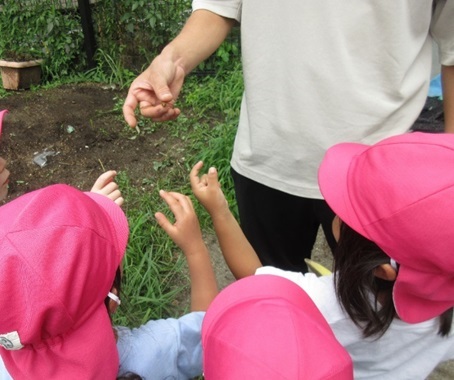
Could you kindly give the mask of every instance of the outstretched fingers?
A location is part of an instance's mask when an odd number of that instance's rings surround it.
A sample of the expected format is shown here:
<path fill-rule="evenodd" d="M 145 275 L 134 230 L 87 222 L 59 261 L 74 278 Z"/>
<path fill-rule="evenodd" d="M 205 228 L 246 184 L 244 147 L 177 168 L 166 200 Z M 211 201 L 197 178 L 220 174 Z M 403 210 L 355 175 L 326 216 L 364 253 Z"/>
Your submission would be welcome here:
<path fill-rule="evenodd" d="M 122 196 L 117 183 L 113 181 L 118 172 L 111 170 L 100 175 L 92 187 L 91 192 L 97 193 L 105 196 L 114 201 L 117 205 L 122 206 L 124 202 L 124 198 Z"/>
<path fill-rule="evenodd" d="M 96 192 L 100 191 L 108 184 L 113 181 L 117 173 L 117 172 L 113 170 L 109 170 L 100 175 L 95 182 L 91 190 L 91 191 Z"/>
<path fill-rule="evenodd" d="M 220 187 L 220 182 L 219 184 L 217 169 L 214 167 L 210 167 L 208 171 L 207 178 L 207 183 L 208 187 Z"/>
<path fill-rule="evenodd" d="M 202 167 L 203 167 L 203 163 L 202 161 L 198 161 L 193 167 L 190 172 L 190 181 L 192 189 L 194 190 L 194 188 L 200 186 L 200 185 L 204 185 L 203 182 L 199 176 L 199 173 Z"/>
<path fill-rule="evenodd" d="M 218 175 L 216 168 L 212 167 L 209 168 L 208 173 L 200 176 L 200 171 L 203 166 L 203 162 L 199 160 L 193 167 L 190 173 L 190 181 L 192 190 L 197 194 L 199 190 L 206 190 L 207 187 L 219 186 Z"/>
<path fill-rule="evenodd" d="M 166 203 L 169 207 L 175 218 L 175 224 L 171 223 L 161 212 L 157 212 L 155 215 L 156 218 L 161 227 L 170 235 L 175 231 L 176 231 L 178 222 L 182 220 L 185 214 L 189 212 L 193 211 L 192 203 L 188 197 L 182 194 L 174 192 L 167 192 L 163 190 L 160 190 L 159 193 L 161 197 Z"/>
<path fill-rule="evenodd" d="M 174 192 L 168 192 L 160 190 L 160 195 L 169 207 L 175 218 L 175 222 L 173 224 L 163 213 L 159 212 L 155 213 L 155 217 L 158 223 L 177 245 L 184 250 L 191 244 L 191 241 L 201 239 L 201 234 L 197 217 L 190 198 L 182 194 Z"/>
<path fill-rule="evenodd" d="M 160 196 L 162 197 L 176 217 L 184 212 L 193 210 L 192 202 L 190 200 L 187 196 L 180 193 L 174 192 L 167 192 L 163 190 L 160 190 Z"/>

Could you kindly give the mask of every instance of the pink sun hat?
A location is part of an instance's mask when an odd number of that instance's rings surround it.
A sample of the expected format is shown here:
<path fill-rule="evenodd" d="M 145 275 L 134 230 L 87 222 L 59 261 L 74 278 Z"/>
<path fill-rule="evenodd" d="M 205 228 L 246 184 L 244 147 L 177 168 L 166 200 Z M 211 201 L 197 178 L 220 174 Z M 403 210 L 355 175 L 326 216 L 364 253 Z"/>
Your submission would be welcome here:
<path fill-rule="evenodd" d="M 2 130 L 3 119 L 6 114 L 6 113 L 10 112 L 7 110 L 0 110 L 0 136 L 1 138 Z"/>
<path fill-rule="evenodd" d="M 454 229 L 454 134 L 439 133 L 435 134 L 415 132 L 388 138 L 372 146 L 353 143 L 342 143 L 334 146 L 327 151 L 319 170 L 319 186 L 325 200 L 342 221 L 363 236 L 374 242 L 391 258 L 399 264 L 397 277 L 393 289 L 393 297 L 396 310 L 400 318 L 409 323 L 418 323 L 438 316 L 454 305 Z"/>
<path fill-rule="evenodd" d="M 128 223 L 125 215 L 119 206 L 105 196 L 93 193 L 84 193 L 67 185 L 53 185 L 24 195 L 0 207 L 0 307 L 0 355 L 10 375 L 16 380 L 38 377 L 44 379 L 113 379 L 117 376 L 119 361 L 116 343 L 109 315 L 104 301 L 112 286 L 116 272 L 125 252 L 128 236 Z"/>
<path fill-rule="evenodd" d="M 207 310 L 202 327 L 203 365 L 205 380 L 236 380 L 240 379 L 257 380 L 269 379 L 280 380 L 316 379 L 347 380 L 353 379 L 353 368 L 350 356 L 336 339 L 330 327 L 316 306 L 303 289 L 288 279 L 273 275 L 257 275 L 244 278 L 233 283 L 221 291 Z"/>

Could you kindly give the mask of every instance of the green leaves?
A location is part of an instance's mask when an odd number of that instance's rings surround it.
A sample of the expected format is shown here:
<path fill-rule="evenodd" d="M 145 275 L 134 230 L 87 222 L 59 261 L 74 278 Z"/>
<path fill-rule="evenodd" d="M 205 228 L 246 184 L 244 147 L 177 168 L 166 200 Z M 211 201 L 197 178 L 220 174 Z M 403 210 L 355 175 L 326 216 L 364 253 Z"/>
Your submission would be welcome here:
<path fill-rule="evenodd" d="M 43 69 L 44 76 L 46 80 L 62 77 L 71 72 L 77 72 L 81 67 L 77 66 L 76 62 L 83 66 L 85 55 L 83 49 L 83 36 L 80 19 L 76 9 L 68 9 L 62 10 L 58 3 L 52 0 L 30 1 L 25 2 L 13 0 L 4 0 L 2 11 L 0 15 L 0 58 L 32 59 L 45 58 Z"/>
<path fill-rule="evenodd" d="M 133 77 L 160 52 L 163 47 L 178 34 L 191 12 L 191 0 L 124 0 L 120 1 L 98 1 L 91 5 L 93 24 L 97 49 L 95 57 L 98 65 L 97 69 L 103 71 L 105 76 L 122 87 L 129 84 Z M 21 56 L 25 59 L 44 58 L 43 72 L 44 82 L 64 81 L 69 75 L 78 75 L 86 70 L 87 57 L 84 45 L 84 37 L 77 3 L 64 0 L 0 0 L 2 8 L 0 14 L 0 59 L 8 55 Z M 239 29 L 235 27 L 227 41 L 223 43 L 214 55 L 199 66 L 198 70 L 204 73 L 230 70 L 239 59 Z M 95 75 L 101 76 L 99 70 Z"/>

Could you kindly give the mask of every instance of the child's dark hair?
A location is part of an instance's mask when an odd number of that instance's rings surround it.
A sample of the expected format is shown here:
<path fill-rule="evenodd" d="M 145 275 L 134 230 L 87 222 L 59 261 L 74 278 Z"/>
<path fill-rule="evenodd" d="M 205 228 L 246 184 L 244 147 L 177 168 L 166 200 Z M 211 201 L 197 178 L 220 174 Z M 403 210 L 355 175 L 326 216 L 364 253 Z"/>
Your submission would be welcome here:
<path fill-rule="evenodd" d="M 340 236 L 337 247 L 334 252 L 334 278 L 337 297 L 343 308 L 355 324 L 362 328 L 364 337 L 381 336 L 385 333 L 393 320 L 397 316 L 392 297 L 393 281 L 382 280 L 374 275 L 374 269 L 380 265 L 390 263 L 390 258 L 374 243 L 356 232 L 347 225 L 341 221 Z M 438 333 L 443 337 L 449 334 L 453 317 L 452 307 L 440 316 L 440 325 Z M 380 293 L 380 301 L 378 298 Z"/>

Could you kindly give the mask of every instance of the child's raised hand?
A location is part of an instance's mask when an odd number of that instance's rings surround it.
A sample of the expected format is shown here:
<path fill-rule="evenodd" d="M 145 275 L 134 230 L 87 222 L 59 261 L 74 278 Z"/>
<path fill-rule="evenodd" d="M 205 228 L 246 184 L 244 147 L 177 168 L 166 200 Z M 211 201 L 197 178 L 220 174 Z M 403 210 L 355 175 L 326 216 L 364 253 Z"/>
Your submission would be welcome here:
<path fill-rule="evenodd" d="M 228 211 L 228 204 L 220 185 L 218 178 L 217 170 L 214 167 L 210 167 L 207 174 L 199 176 L 199 172 L 203 166 L 203 162 L 199 161 L 192 169 L 190 173 L 190 181 L 192 190 L 195 196 L 208 212 L 211 217 L 223 212 Z"/>
<path fill-rule="evenodd" d="M 122 196 L 117 183 L 113 181 L 118 172 L 111 170 L 100 175 L 92 187 L 91 192 L 97 193 L 105 196 L 114 201 L 117 205 L 121 206 L 124 202 L 124 198 Z"/>
<path fill-rule="evenodd" d="M 6 169 L 6 160 L 0 157 L 0 201 L 4 200 L 5 199 L 8 192 L 8 187 L 10 171 Z"/>
<path fill-rule="evenodd" d="M 159 212 L 155 214 L 158 223 L 171 238 L 176 245 L 180 247 L 186 255 L 199 252 L 201 246 L 204 246 L 204 244 L 197 216 L 190 198 L 182 194 L 175 192 L 167 192 L 160 189 L 160 195 L 168 205 L 175 218 L 175 222 L 172 224 L 163 213 Z"/>

